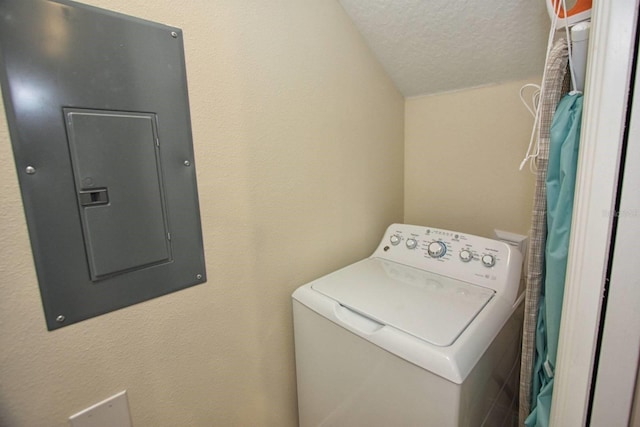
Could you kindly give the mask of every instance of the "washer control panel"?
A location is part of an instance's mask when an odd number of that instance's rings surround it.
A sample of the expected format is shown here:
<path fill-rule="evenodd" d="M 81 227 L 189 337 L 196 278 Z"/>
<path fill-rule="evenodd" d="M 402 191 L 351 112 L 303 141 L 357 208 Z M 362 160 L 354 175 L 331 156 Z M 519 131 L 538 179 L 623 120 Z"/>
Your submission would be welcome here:
<path fill-rule="evenodd" d="M 519 251 L 503 242 L 478 236 L 442 229 L 404 224 L 393 224 L 387 230 L 380 244 L 372 256 L 384 259 L 467 282 L 499 290 L 515 281 L 515 287 L 518 288 L 522 263 L 522 256 Z"/>

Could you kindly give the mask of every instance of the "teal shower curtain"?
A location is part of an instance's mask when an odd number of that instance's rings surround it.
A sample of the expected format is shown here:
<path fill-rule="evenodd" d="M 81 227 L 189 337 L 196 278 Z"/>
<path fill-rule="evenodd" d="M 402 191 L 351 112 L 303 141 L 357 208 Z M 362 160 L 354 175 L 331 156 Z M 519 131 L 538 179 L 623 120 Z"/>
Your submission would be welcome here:
<path fill-rule="evenodd" d="M 536 334 L 536 355 L 532 383 L 531 412 L 524 424 L 529 427 L 548 427 L 554 381 L 553 378 L 556 361 L 563 295 L 573 207 L 573 202 L 580 136 L 583 96 L 579 93 L 570 93 L 563 97 L 557 107 L 550 130 L 550 142 L 546 183 L 547 201 L 547 231 L 545 253 L 545 267 L 544 282 L 541 292 Z"/>

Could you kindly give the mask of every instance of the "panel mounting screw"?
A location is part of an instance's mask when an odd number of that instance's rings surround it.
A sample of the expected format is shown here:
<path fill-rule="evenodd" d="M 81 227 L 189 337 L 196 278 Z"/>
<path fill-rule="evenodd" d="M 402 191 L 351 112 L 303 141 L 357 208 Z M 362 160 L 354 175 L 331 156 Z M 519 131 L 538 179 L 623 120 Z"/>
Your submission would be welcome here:
<path fill-rule="evenodd" d="M 201 280 L 203 278 L 202 274 L 197 274 L 196 276 L 197 280 Z"/>
<path fill-rule="evenodd" d="M 191 163 L 189 160 L 185 160 L 184 163 L 184 165 L 188 167 L 189 165 L 190 167 Z"/>
<path fill-rule="evenodd" d="M 172 30 L 171 35 L 173 38 L 177 38 L 178 36 L 177 32 L 173 31 Z"/>
<path fill-rule="evenodd" d="M 60 323 L 64 322 L 66 318 L 65 317 L 64 315 L 58 315 L 56 319 L 57 322 Z"/>
<path fill-rule="evenodd" d="M 32 166 L 28 166 L 25 168 L 25 172 L 30 175 L 32 175 L 36 173 L 36 169 Z"/>

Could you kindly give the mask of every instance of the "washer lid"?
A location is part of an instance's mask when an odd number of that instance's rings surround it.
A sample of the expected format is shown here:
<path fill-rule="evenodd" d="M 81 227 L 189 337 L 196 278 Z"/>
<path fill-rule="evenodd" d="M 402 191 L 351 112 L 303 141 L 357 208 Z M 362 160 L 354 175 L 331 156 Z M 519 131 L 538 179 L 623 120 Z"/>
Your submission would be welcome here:
<path fill-rule="evenodd" d="M 347 308 L 379 323 L 393 327 L 437 346 L 449 346 L 453 343 L 494 295 L 493 290 L 452 279 L 400 264 L 376 258 L 369 258 L 339 270 L 312 283 L 312 289 L 336 301 Z"/>

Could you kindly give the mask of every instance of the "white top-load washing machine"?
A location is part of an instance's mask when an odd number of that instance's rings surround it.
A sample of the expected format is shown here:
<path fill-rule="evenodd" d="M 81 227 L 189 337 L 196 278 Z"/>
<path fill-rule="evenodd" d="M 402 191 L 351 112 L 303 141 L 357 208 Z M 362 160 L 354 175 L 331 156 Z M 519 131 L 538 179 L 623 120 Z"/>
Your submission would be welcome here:
<path fill-rule="evenodd" d="M 368 427 L 383 426 L 511 426 L 514 418 L 518 384 L 522 296 L 518 297 L 522 259 L 519 251 L 502 242 L 462 233 L 428 227 L 396 224 L 390 226 L 372 256 L 300 287 L 293 294 L 293 303 L 299 418 L 301 427 L 320 426 Z"/>

